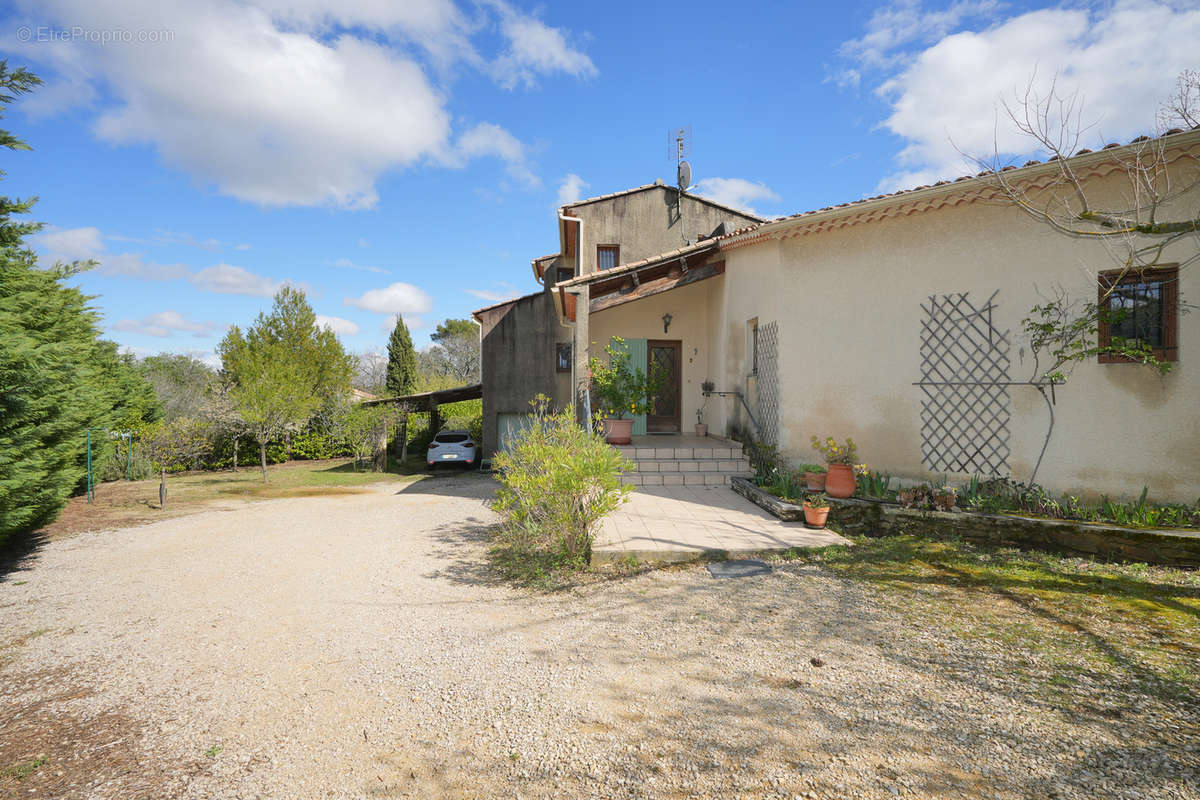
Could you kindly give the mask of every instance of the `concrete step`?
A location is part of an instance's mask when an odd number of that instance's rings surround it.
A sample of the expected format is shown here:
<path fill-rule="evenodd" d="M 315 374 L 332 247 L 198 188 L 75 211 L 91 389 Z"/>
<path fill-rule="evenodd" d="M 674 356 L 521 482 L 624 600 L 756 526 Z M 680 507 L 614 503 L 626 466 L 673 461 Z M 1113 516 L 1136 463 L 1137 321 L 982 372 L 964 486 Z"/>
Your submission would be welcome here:
<path fill-rule="evenodd" d="M 623 483 L 637 487 L 664 486 L 713 486 L 730 485 L 730 479 L 737 473 L 705 472 L 643 473 L 632 472 L 622 475 L 621 479 Z M 743 473 L 741 477 L 746 477 L 749 473 Z"/>
<path fill-rule="evenodd" d="M 743 457 L 741 443 L 721 441 L 710 447 L 644 447 L 620 446 L 616 448 L 622 455 L 631 460 L 668 460 L 739 459 Z"/>
<path fill-rule="evenodd" d="M 711 458 L 707 459 L 670 459 L 666 460 L 648 459 L 639 459 L 632 461 L 636 471 L 640 473 L 696 473 L 713 472 L 735 474 L 743 474 L 752 471 L 748 460 L 743 458 L 727 459 Z"/>

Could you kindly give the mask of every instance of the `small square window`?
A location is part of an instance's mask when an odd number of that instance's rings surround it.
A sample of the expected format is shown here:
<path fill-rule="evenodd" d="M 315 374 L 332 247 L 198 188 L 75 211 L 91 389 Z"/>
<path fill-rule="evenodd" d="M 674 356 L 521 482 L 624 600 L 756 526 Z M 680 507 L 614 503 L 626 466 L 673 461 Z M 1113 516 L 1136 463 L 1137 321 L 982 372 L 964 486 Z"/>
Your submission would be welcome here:
<path fill-rule="evenodd" d="M 620 263 L 619 253 L 620 249 L 618 245 L 597 245 L 597 270 L 603 270 L 612 269 Z"/>
<path fill-rule="evenodd" d="M 1099 275 L 1099 295 L 1098 304 L 1100 312 L 1098 343 L 1101 348 L 1111 346 L 1116 339 L 1142 341 L 1152 349 L 1155 357 L 1162 361 L 1177 361 L 1178 281 L 1178 267 L 1154 269 L 1104 272 Z M 1118 355 L 1103 353 L 1098 356 L 1101 363 L 1122 363 L 1128 360 Z"/>
<path fill-rule="evenodd" d="M 559 267 L 556 271 L 555 283 L 560 283 L 572 279 L 574 276 L 574 271 L 570 268 Z"/>
<path fill-rule="evenodd" d="M 556 343 L 556 372 L 571 372 L 572 348 L 571 343 Z"/>

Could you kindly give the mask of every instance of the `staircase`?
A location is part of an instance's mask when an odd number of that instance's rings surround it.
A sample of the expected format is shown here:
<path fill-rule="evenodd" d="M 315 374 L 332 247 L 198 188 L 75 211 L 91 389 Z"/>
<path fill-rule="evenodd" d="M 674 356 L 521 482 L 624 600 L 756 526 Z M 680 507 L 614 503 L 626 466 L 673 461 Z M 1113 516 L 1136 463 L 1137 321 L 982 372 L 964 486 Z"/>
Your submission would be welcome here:
<path fill-rule="evenodd" d="M 636 486 L 713 486 L 728 485 L 732 476 L 750 477 L 753 473 L 748 461 L 743 455 L 741 443 L 717 437 L 680 437 L 662 436 L 644 437 L 638 436 L 631 446 L 616 446 L 617 451 L 635 464 L 636 470 L 621 476 L 624 483 Z"/>

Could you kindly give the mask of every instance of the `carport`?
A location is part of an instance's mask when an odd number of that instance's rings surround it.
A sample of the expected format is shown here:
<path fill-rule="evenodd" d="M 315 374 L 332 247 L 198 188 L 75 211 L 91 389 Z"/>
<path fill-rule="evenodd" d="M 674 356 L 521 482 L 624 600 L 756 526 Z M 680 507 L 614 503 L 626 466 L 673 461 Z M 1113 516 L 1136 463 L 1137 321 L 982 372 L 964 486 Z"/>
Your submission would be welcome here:
<path fill-rule="evenodd" d="M 363 405 L 395 404 L 404 407 L 399 436 L 400 448 L 399 456 L 403 461 L 407 456 L 407 433 L 408 415 L 413 412 L 426 412 L 430 414 L 430 430 L 436 433 L 440 428 L 439 405 L 482 398 L 482 383 L 468 385 L 428 392 L 364 401 Z"/>

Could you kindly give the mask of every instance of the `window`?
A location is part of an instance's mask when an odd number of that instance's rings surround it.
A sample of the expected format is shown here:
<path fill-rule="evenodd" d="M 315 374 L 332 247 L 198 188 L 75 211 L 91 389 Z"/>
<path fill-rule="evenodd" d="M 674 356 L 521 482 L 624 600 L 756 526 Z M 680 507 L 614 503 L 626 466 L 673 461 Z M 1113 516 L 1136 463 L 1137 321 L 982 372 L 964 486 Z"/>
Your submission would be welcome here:
<path fill-rule="evenodd" d="M 747 351 L 750 375 L 757 375 L 758 371 L 758 321 L 756 317 L 747 322 Z"/>
<path fill-rule="evenodd" d="M 565 343 L 556 343 L 556 372 L 562 372 L 571 372 L 572 348 L 571 342 Z"/>
<path fill-rule="evenodd" d="M 611 269 L 619 265 L 619 251 L 620 249 L 618 245 L 597 245 L 597 270 L 604 270 Z"/>
<path fill-rule="evenodd" d="M 556 271 L 556 275 L 555 282 L 558 283 L 569 280 L 574 277 L 574 272 L 571 268 L 559 267 Z"/>
<path fill-rule="evenodd" d="M 1112 345 L 1115 339 L 1140 340 L 1152 348 L 1155 357 L 1162 361 L 1177 361 L 1178 267 L 1125 272 L 1115 271 L 1101 273 L 1099 277 L 1099 297 L 1098 304 L 1101 314 L 1097 343 L 1103 348 Z M 1098 358 L 1103 363 L 1120 363 L 1128 360 L 1118 355 L 1103 353 Z"/>

